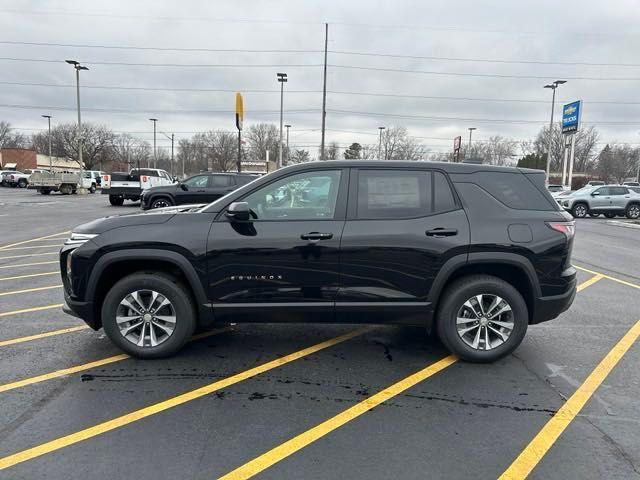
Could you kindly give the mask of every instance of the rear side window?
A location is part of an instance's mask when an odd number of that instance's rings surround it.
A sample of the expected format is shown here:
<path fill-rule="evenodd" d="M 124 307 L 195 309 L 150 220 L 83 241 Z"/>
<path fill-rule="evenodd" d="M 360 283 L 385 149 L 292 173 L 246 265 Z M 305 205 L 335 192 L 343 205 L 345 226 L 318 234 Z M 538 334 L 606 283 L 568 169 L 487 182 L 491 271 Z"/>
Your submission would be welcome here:
<path fill-rule="evenodd" d="M 450 211 L 456 209 L 454 197 L 449 184 L 444 174 L 440 172 L 433 172 L 434 202 L 433 209 L 435 213 Z"/>
<path fill-rule="evenodd" d="M 358 178 L 357 217 L 365 219 L 392 219 L 418 217 L 431 214 L 431 173 L 423 171 L 400 170 L 396 171 L 388 170 L 368 170 L 360 169 Z"/>
<path fill-rule="evenodd" d="M 210 177 L 210 187 L 225 187 L 230 185 L 230 177 L 226 175 L 213 175 L 211 176 Z"/>
<path fill-rule="evenodd" d="M 626 187 L 609 187 L 610 193 L 610 195 L 624 195 L 628 194 L 628 191 Z"/>
<path fill-rule="evenodd" d="M 529 210 L 538 210 L 555 211 L 556 207 L 549 202 L 545 197 L 526 176 L 520 173 L 490 172 L 478 172 L 473 174 L 474 182 L 498 200 L 509 207 L 514 209 Z"/>
<path fill-rule="evenodd" d="M 244 185 L 250 182 L 256 178 L 255 176 L 241 175 L 235 177 L 235 183 L 238 185 Z"/>

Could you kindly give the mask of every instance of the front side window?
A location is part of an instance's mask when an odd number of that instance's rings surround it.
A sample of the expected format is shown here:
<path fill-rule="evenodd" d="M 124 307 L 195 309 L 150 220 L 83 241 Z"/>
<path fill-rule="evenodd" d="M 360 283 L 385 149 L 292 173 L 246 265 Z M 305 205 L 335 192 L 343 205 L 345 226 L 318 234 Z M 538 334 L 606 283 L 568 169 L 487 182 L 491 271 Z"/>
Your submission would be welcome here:
<path fill-rule="evenodd" d="M 200 176 L 195 176 L 188 179 L 183 182 L 183 183 L 189 187 L 198 188 L 206 188 L 208 183 L 208 176 L 204 175 L 198 175 Z"/>
<path fill-rule="evenodd" d="M 431 173 L 423 171 L 400 170 L 396 171 L 388 170 L 367 170 L 361 169 L 358 176 L 357 217 L 363 219 L 390 219 L 418 217 L 431 214 Z"/>
<path fill-rule="evenodd" d="M 243 199 L 255 214 L 257 220 L 301 220 L 330 219 L 334 218 L 341 174 L 338 170 L 301 173 L 284 178 L 270 184 L 252 193 Z"/>
<path fill-rule="evenodd" d="M 610 195 L 610 189 L 607 187 L 602 187 L 597 189 L 592 193 L 596 193 L 601 196 Z"/>

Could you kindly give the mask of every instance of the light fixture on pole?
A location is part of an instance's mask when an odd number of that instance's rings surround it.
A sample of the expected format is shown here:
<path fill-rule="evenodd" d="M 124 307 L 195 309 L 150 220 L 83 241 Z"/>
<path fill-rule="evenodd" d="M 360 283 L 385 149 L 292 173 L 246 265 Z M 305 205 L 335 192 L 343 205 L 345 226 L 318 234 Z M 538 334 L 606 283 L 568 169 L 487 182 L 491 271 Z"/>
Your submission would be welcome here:
<path fill-rule="evenodd" d="M 550 169 L 552 148 L 553 130 L 554 109 L 555 105 L 555 95 L 557 87 L 560 85 L 567 83 L 565 80 L 557 80 L 553 82 L 544 86 L 544 88 L 548 88 L 552 89 L 552 100 L 551 117 L 549 127 L 549 135 L 547 156 L 546 167 L 546 184 L 549 184 Z"/>
<path fill-rule="evenodd" d="M 153 118 L 149 118 L 149 120 L 153 122 L 153 133 L 154 131 L 153 147 L 154 163 L 153 167 L 157 169 L 157 158 L 156 137 L 156 124 L 158 120 L 159 119 Z"/>
<path fill-rule="evenodd" d="M 472 132 L 478 128 L 476 127 L 470 127 L 468 128 L 469 132 L 469 139 L 468 148 L 469 152 L 470 152 L 472 141 Z"/>
<path fill-rule="evenodd" d="M 87 192 L 83 185 L 84 183 L 83 148 L 83 138 L 81 118 L 80 89 L 79 71 L 84 70 L 89 70 L 89 68 L 81 65 L 80 62 L 73 60 L 66 60 L 67 63 L 73 66 L 76 71 L 76 86 L 77 108 L 77 126 L 78 156 L 80 179 L 80 184 L 76 190 L 77 194 L 86 194 Z"/>
<path fill-rule="evenodd" d="M 286 132 L 286 162 L 284 163 L 288 163 L 290 155 L 289 146 L 289 130 L 291 126 L 292 125 L 288 124 L 286 126 L 285 124 Z"/>
<path fill-rule="evenodd" d="M 381 126 L 379 128 L 378 126 L 379 132 L 379 141 L 378 156 L 378 160 L 382 160 L 382 139 L 383 131 L 387 127 Z"/>
<path fill-rule="evenodd" d="M 288 81 L 286 73 L 277 73 L 277 80 L 281 85 L 280 111 L 280 135 L 278 155 L 278 161 L 277 168 L 281 168 L 283 164 L 282 161 L 283 139 L 283 89 L 284 83 Z"/>
<path fill-rule="evenodd" d="M 52 172 L 52 151 L 51 130 L 51 120 L 52 116 L 50 115 L 40 115 L 44 118 L 47 118 L 48 122 L 48 145 L 49 167 L 49 171 Z"/>

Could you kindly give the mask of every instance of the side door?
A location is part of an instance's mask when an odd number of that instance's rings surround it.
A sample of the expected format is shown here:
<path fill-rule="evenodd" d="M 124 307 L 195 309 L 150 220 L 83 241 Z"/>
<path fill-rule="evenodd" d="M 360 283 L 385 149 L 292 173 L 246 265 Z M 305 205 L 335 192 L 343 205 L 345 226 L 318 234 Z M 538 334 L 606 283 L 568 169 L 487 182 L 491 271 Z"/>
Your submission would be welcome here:
<path fill-rule="evenodd" d="M 206 201 L 209 202 L 216 200 L 221 197 L 232 191 L 236 188 L 233 176 L 231 175 L 221 175 L 211 175 L 209 179 L 209 183 L 207 189 L 207 197 Z"/>
<path fill-rule="evenodd" d="M 194 176 L 187 179 L 179 185 L 177 186 L 175 196 L 177 205 L 197 203 L 204 203 L 208 202 L 205 198 L 207 194 L 207 190 L 209 183 L 210 175 L 203 174 Z"/>
<path fill-rule="evenodd" d="M 595 190 L 591 193 L 590 206 L 590 210 L 606 210 L 610 208 L 611 200 L 610 191 L 610 187 L 600 187 Z"/>
<path fill-rule="evenodd" d="M 257 187 L 235 201 L 247 202 L 252 214 L 249 220 L 243 221 L 229 218 L 223 211 L 212 224 L 207 246 L 207 264 L 209 280 L 209 298 L 213 301 L 214 315 L 234 321 L 305 321 L 334 322 L 334 300 L 339 284 L 339 255 L 340 239 L 345 221 L 348 169 L 335 168 L 331 169 L 314 169 L 282 176 L 265 185 Z"/>
<path fill-rule="evenodd" d="M 628 202 L 631 197 L 631 195 L 627 187 L 620 186 L 618 187 L 609 187 L 610 193 L 610 208 L 614 210 L 619 210 L 621 211 L 625 210 Z"/>
<path fill-rule="evenodd" d="M 425 325 L 430 311 L 429 292 L 437 274 L 446 261 L 456 255 L 467 255 L 470 235 L 468 220 L 447 176 L 438 170 L 358 168 L 351 172 L 347 221 L 342 235 L 341 252 L 341 286 L 336 299 L 336 315 L 339 322 L 374 322 L 378 320 Z"/>

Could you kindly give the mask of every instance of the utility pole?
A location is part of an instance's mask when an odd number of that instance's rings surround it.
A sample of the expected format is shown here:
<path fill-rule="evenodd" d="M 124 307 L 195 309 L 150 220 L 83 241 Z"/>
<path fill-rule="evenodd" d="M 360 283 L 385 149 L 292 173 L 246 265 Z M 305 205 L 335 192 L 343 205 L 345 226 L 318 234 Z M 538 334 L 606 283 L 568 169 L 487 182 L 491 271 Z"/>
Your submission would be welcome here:
<path fill-rule="evenodd" d="M 159 132 L 164 135 L 167 139 L 171 140 L 171 166 L 170 171 L 171 169 L 171 175 L 174 176 L 174 134 L 173 132 L 170 136 L 164 132 Z"/>
<path fill-rule="evenodd" d="M 280 111 L 280 133 L 278 153 L 278 160 L 277 167 L 279 170 L 283 165 L 282 159 L 283 141 L 283 88 L 284 84 L 288 81 L 286 73 L 277 73 L 277 80 L 281 86 Z"/>
<path fill-rule="evenodd" d="M 286 152 L 287 152 L 286 156 L 286 160 L 285 164 L 289 163 L 289 158 L 290 154 L 289 147 L 289 130 L 291 126 L 292 125 L 288 124 L 286 126 L 285 124 L 286 132 Z"/>
<path fill-rule="evenodd" d="M 327 73 L 327 60 L 328 38 L 328 23 L 325 23 L 325 34 L 324 57 L 323 84 L 322 116 L 321 139 L 321 156 L 320 160 L 325 160 L 325 138 L 326 116 L 326 95 Z"/>
<path fill-rule="evenodd" d="M 378 160 L 382 160 L 382 139 L 383 131 L 387 127 L 381 126 L 379 128 L 378 126 L 379 132 L 379 141 L 378 156 Z"/>
<path fill-rule="evenodd" d="M 80 177 L 80 183 L 76 190 L 77 194 L 86 194 L 87 192 L 84 186 L 83 150 L 83 138 L 81 118 L 80 91 L 80 85 L 79 74 L 80 70 L 89 70 L 89 68 L 81 65 L 78 61 L 72 60 L 66 60 L 66 63 L 72 65 L 76 71 L 77 116 L 78 152 L 79 169 Z"/>
<path fill-rule="evenodd" d="M 156 124 L 158 120 L 159 119 L 153 118 L 149 118 L 149 120 L 153 122 L 153 131 L 154 135 L 153 144 L 154 165 L 154 169 L 157 168 L 157 157 L 156 136 Z"/>
<path fill-rule="evenodd" d="M 553 124 L 555 101 L 555 96 L 557 87 L 567 82 L 563 80 L 557 80 L 549 84 L 545 85 L 544 88 L 548 88 L 552 89 L 553 94 L 552 95 L 551 118 L 550 117 L 549 133 L 548 146 L 546 168 L 546 184 L 549 185 L 550 169 L 552 148 L 553 130 Z"/>
<path fill-rule="evenodd" d="M 471 146 L 472 144 L 472 132 L 478 128 L 474 127 L 470 127 L 468 128 L 469 132 L 469 141 L 468 145 L 469 155 L 470 153 Z"/>
<path fill-rule="evenodd" d="M 52 116 L 50 115 L 42 115 L 43 118 L 47 118 L 48 122 L 48 145 L 49 167 L 49 171 L 52 172 L 52 150 L 51 129 L 51 120 Z"/>

